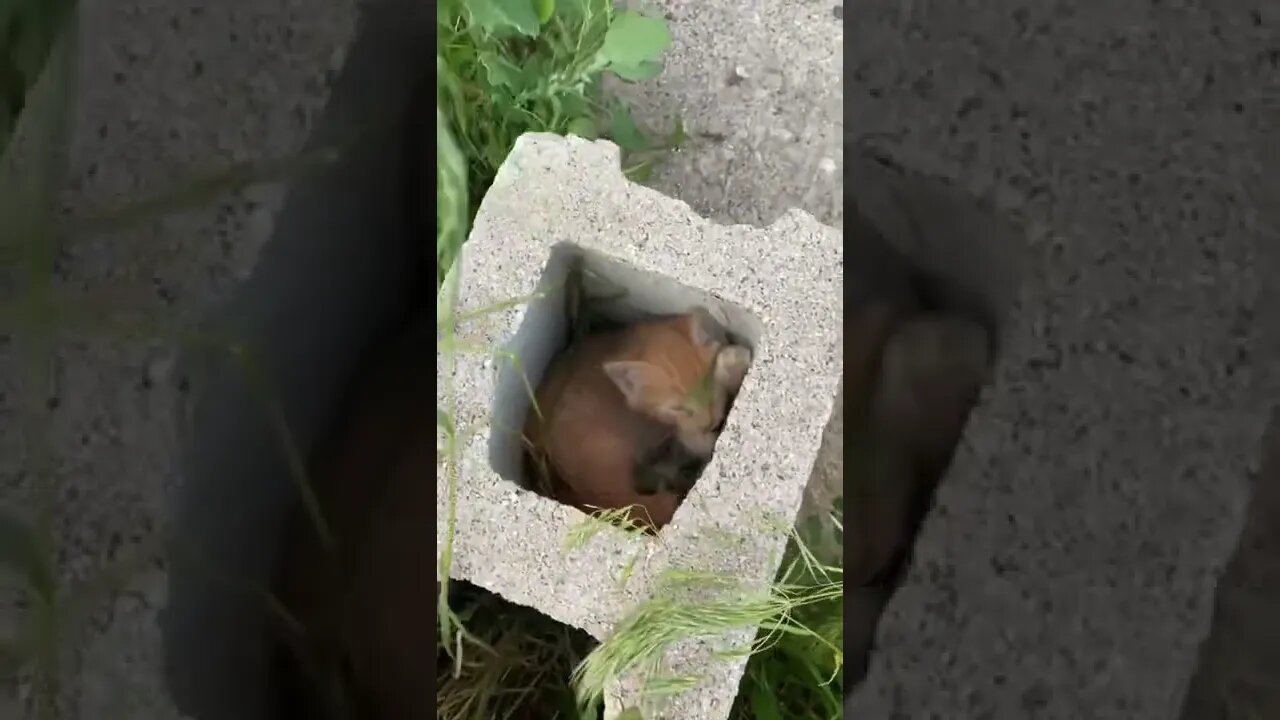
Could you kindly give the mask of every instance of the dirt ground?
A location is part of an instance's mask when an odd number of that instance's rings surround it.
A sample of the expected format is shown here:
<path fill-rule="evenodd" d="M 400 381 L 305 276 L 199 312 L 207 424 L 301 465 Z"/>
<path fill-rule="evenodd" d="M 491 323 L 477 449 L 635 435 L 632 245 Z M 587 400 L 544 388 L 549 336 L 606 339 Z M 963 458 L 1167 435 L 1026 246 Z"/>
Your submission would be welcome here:
<path fill-rule="evenodd" d="M 1267 454 L 1254 487 L 1252 500 L 1237 552 L 1229 564 L 1217 590 L 1213 629 L 1202 649 L 1199 668 L 1191 683 L 1181 720 L 1274 720 L 1280 717 L 1280 430 L 1273 419 Z"/>

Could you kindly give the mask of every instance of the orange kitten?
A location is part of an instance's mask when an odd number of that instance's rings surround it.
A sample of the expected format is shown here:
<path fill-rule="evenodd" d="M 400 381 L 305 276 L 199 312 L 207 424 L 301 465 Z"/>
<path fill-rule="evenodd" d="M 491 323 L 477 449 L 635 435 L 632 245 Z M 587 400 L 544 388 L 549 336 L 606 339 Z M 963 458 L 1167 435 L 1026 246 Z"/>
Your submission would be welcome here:
<path fill-rule="evenodd" d="M 672 435 L 689 454 L 705 459 L 711 455 L 730 396 L 740 386 L 751 358 L 749 349 L 727 343 L 723 328 L 701 307 L 682 315 L 639 323 L 617 331 L 591 334 L 553 360 L 535 395 L 541 415 L 531 411 L 525 430 L 536 474 L 543 471 L 554 497 L 582 509 L 640 506 L 632 511 L 632 519 L 656 530 L 670 521 L 680 499 L 667 489 L 640 495 L 634 477 L 635 466 L 665 435 Z"/>

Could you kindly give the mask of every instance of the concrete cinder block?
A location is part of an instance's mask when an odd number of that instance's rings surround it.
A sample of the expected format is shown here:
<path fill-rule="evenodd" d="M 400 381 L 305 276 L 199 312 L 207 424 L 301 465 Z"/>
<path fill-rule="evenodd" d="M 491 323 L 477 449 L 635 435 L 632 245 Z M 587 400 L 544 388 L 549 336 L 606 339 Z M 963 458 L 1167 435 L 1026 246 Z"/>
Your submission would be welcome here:
<path fill-rule="evenodd" d="M 136 566 L 95 605 L 63 646 L 62 718 L 252 720 L 268 717 L 264 593 L 279 531 L 295 499 L 286 460 L 263 412 L 263 395 L 249 387 L 222 347 L 182 355 L 196 329 L 239 340 L 254 353 L 299 444 L 304 449 L 337 412 L 342 388 L 372 335 L 395 321 L 408 296 L 419 241 L 403 238 L 400 176 L 404 154 L 396 127 L 411 86 L 429 70 L 420 50 L 430 39 L 432 8 L 412 0 L 349 1 L 80 2 L 68 33 L 66 70 L 47 69 L 37 99 L 65 90 L 69 134 L 47 180 L 63 224 L 50 284 L 55 304 L 81 321 L 50 334 L 53 355 L 48 385 L 31 388 L 25 327 L 0 326 L 0 501 L 28 506 L 43 474 L 59 483 L 55 516 L 58 575 L 64 587 Z M 205 179 L 235 163 L 288 158 L 302 149 L 343 145 L 349 152 L 324 169 L 279 178 L 222 194 L 113 233 L 82 232 L 79 223 L 107 210 Z M 36 141 L 48 116 L 25 115 L 0 177 L 25 189 L 35 183 Z M 31 399 L 48 412 L 48 433 L 38 438 L 25 431 Z M 9 628 L 24 609 L 0 587 L 0 627 Z M 0 245 L 15 240 L 4 223 Z"/>
<path fill-rule="evenodd" d="M 1211 619 L 1214 585 L 1237 539 L 1276 383 L 1259 343 L 1268 318 L 1258 296 L 1273 266 L 1259 262 L 1277 239 L 1258 190 L 1271 66 L 1257 61 L 1276 40 L 1270 8 L 1235 1 L 1193 8 L 1091 1 L 1055 6 L 1021 0 L 905 6 L 866 2 L 849 4 L 847 128 L 883 138 L 879 143 L 905 167 L 923 168 L 971 195 L 1004 194 L 1027 228 L 1025 272 L 1006 330 L 993 388 L 970 418 L 966 435 L 916 545 L 912 568 L 881 621 L 870 673 L 848 710 L 849 718 L 1070 718 L 1154 720 L 1177 717 Z"/>
<path fill-rule="evenodd" d="M 610 143 L 532 134 L 520 138 L 482 205 L 460 263 L 458 312 L 465 314 L 549 290 L 538 299 L 463 322 L 458 331 L 469 345 L 515 353 L 534 386 L 563 337 L 560 299 L 553 290 L 570 254 L 581 252 L 589 268 L 632 291 L 637 306 L 649 313 L 677 312 L 699 301 L 727 319 L 730 329 L 754 343 L 755 360 L 728 420 L 714 459 L 672 521 L 655 540 L 611 531 L 578 550 L 564 551 L 565 532 L 586 517 L 581 512 L 517 486 L 518 429 L 529 406 L 519 375 L 501 356 L 454 355 L 453 396 L 441 395 L 441 406 L 453 407 L 458 428 L 482 428 L 464 439 L 458 462 L 456 517 L 450 518 L 449 473 L 438 474 L 437 547 L 443 549 L 453 528 L 452 576 L 469 581 L 600 638 L 652 590 L 656 575 L 669 566 L 728 573 L 748 581 L 771 581 L 820 446 L 842 370 L 843 254 L 841 234 L 794 210 L 767 228 L 717 225 L 696 215 L 687 205 L 623 179 L 617 148 Z M 711 652 L 751 641 L 754 628 L 676 649 L 667 658 L 677 672 L 703 675 L 703 685 L 672 700 L 666 717 L 715 720 L 728 715 L 745 659 L 712 659 Z M 636 556 L 634 576 L 620 589 L 617 579 Z M 449 358 L 439 357 L 437 372 L 445 378 Z"/>

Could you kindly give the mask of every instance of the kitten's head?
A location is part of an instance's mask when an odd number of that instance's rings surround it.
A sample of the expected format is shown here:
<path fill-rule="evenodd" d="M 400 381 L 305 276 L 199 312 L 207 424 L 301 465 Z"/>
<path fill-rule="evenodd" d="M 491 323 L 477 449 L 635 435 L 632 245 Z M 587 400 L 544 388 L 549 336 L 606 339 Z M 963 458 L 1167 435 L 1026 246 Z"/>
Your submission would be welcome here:
<path fill-rule="evenodd" d="M 705 308 L 700 307 L 675 318 L 635 327 L 632 357 L 606 362 L 602 368 L 622 394 L 630 408 L 672 428 L 676 437 L 689 452 L 699 457 L 709 458 L 724 420 L 729 400 L 740 388 L 751 360 L 751 351 L 745 347 L 729 343 L 724 329 Z"/>

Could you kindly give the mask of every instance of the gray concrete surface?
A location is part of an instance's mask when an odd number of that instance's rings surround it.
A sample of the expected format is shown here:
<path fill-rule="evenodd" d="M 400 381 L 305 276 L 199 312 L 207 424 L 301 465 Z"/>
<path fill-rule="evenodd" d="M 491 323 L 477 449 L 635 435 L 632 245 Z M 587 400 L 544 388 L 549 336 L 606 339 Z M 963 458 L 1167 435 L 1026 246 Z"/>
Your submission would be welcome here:
<path fill-rule="evenodd" d="M 396 11 L 367 14 L 339 73 L 328 87 L 328 105 L 308 128 L 308 147 L 343 146 L 343 157 L 322 171 L 307 171 L 290 178 L 288 194 L 270 222 L 271 237 L 256 256 L 251 274 L 236 286 L 234 297 L 216 305 L 201 322 L 203 332 L 243 344 L 255 356 L 247 368 L 223 347 L 186 344 L 173 372 L 191 379 L 190 401 L 178 403 L 185 421 L 176 428 L 181 450 L 180 481 L 169 498 L 168 517 L 178 537 L 168 556 L 169 593 L 161 621 L 166 646 L 169 688 L 181 708 L 202 720 L 274 720 L 277 714 L 262 707 L 271 690 L 270 657 L 263 642 L 272 629 L 262 593 L 271 587 L 285 520 L 297 505 L 298 492 L 279 426 L 272 419 L 272 403 L 278 403 L 298 453 L 307 453 L 343 410 L 349 384 L 371 344 L 402 325 L 409 298 L 422 295 L 424 238 L 410 233 L 402 200 L 405 156 L 401 132 L 369 132 L 368 128 L 399 119 L 422 72 L 420 49 L 434 31 L 430 9 L 410 1 L 390 4 Z"/>
<path fill-rule="evenodd" d="M 1274 423 L 1268 433 L 1267 453 L 1255 484 L 1239 545 L 1219 584 L 1215 598 L 1213 630 L 1201 649 L 1199 668 L 1193 677 L 1181 715 L 1181 720 L 1265 720 L 1280 716 L 1280 618 L 1275 609 L 1280 606 L 1280 436 Z"/>
<path fill-rule="evenodd" d="M 802 208 L 824 223 L 839 228 L 843 219 L 842 58 L 844 28 L 834 8 L 841 4 L 835 0 L 756 0 L 752 2 L 689 0 L 662 0 L 638 3 L 665 11 L 674 41 L 665 59 L 663 72 L 651 82 L 618 88 L 632 102 L 639 122 L 656 131 L 668 131 L 679 117 L 689 135 L 688 143 L 660 166 L 650 185 L 664 193 L 689 203 L 697 212 L 716 221 L 767 225 L 791 208 Z"/>
<path fill-rule="evenodd" d="M 50 446 L 57 450 L 54 472 L 60 483 L 60 565 L 65 580 L 89 577 L 112 561 L 143 556 L 152 569 L 94 615 L 84 635 L 67 644 L 65 717 L 173 717 L 178 712 L 164 690 L 161 607 L 179 605 L 168 631 L 207 622 L 206 633 L 188 632 L 194 641 L 220 631 L 252 602 L 238 586 L 199 602 L 170 594 L 171 559 L 155 551 L 178 509 L 166 505 L 167 493 L 185 485 L 179 435 L 209 392 L 187 374 L 172 337 L 233 297 L 246 281 L 292 309 L 237 325 L 254 337 L 285 337 L 284 329 L 307 327 L 306 289 L 292 286 L 265 292 L 283 262 L 277 257 L 267 278 L 255 275 L 286 203 L 282 187 L 268 185 L 229 194 L 214 208 L 190 210 L 119 233 L 70 238 L 58 255 L 56 289 L 70 307 L 117 311 L 122 332 L 71 333 L 58 343 L 52 387 L 35 389 L 35 398 L 53 408 Z M 73 133 L 62 201 L 71 219 L 157 192 L 233 162 L 284 156 L 301 147 L 314 129 L 348 55 L 357 7 L 378 2 L 142 2 L 82 2 L 72 106 Z M 695 136 L 676 161 L 657 181 L 717 218 L 768 224 L 790 206 L 805 205 L 827 223 L 839 223 L 838 24 L 828 9 L 773 2 L 741 14 L 739 6 L 672 5 L 677 46 L 660 91 L 639 113 L 648 120 L 679 109 Z M 20 428 L 24 415 L 21 354 L 31 338 L 0 335 L 0 465 L 4 501 L 29 501 L 34 480 Z M 267 373 L 297 383 L 316 381 L 311 395 L 287 391 L 283 410 L 308 433 L 339 389 L 314 390 L 337 377 L 368 329 L 331 321 L 303 344 L 333 363 L 307 363 L 308 377 L 291 376 L 285 351 Z M 255 482 L 278 483 L 279 461 L 248 451 L 263 445 L 246 441 L 237 449 L 245 471 L 221 488 L 205 483 L 186 503 L 249 501 L 255 517 L 269 523 L 275 488 L 253 497 Z M 184 708 L 236 714 L 246 708 L 216 702 L 240 697 L 220 690 L 257 662 L 244 634 L 225 638 L 234 650 L 207 655 L 209 683 L 185 688 Z M 197 523 L 216 536 L 212 572 L 251 548 L 258 571 L 269 548 L 253 546 L 264 534 L 246 518 L 239 524 Z M 263 429 L 249 417 L 245 388 L 228 384 L 222 424 L 250 434 Z M 382 291 L 372 270 L 327 299 L 336 306 L 363 307 L 360 293 Z M 322 280 L 344 258 L 318 251 L 296 261 Z M 7 592 L 2 597 L 4 626 L 16 617 L 17 597 Z M 819 62 L 792 64 L 792 45 L 811 49 Z M 342 230 L 312 226 L 321 248 Z M 187 574 L 186 598 L 206 587 Z M 722 91 L 725 111 L 707 98 Z M 144 341 L 126 341 L 141 326 Z M 780 200 L 766 209 L 761 198 Z"/>
<path fill-rule="evenodd" d="M 529 403 L 509 363 L 478 354 L 440 355 L 436 371 L 443 379 L 454 362 L 454 398 L 442 381 L 439 405 L 453 408 L 455 426 L 478 430 L 464 442 L 457 460 L 456 521 L 451 524 L 449 467 L 438 471 L 437 546 L 442 552 L 452 536 L 452 574 L 602 639 L 635 604 L 654 592 L 662 569 L 727 573 L 763 588 L 772 580 L 822 440 L 842 368 L 842 237 L 799 210 L 788 213 L 766 228 L 714 224 L 696 215 L 686 204 L 623 180 L 616 145 L 530 134 L 519 140 L 484 200 L 460 260 L 459 313 L 473 312 L 555 287 L 567 265 L 551 260 L 555 246 L 568 242 L 589 252 L 587 266 L 626 290 L 643 310 L 659 314 L 680 312 L 696 301 L 726 318 L 728 327 L 754 341 L 755 358 L 707 469 L 660 537 L 642 538 L 610 530 L 579 550 L 563 551 L 569 528 L 588 519 L 582 512 L 522 489 L 498 475 L 503 465 L 512 466 L 520 445 L 515 436 Z M 698 688 L 650 709 L 645 717 L 713 720 L 728 717 L 745 659 L 712 655 L 750 641 L 754 632 L 736 632 L 678 646 L 667 655 L 671 673 L 703 677 Z M 515 351 L 534 385 L 556 349 L 554 320 L 563 306 L 554 293 L 530 302 L 464 322 L 457 332 L 471 345 Z M 635 572 L 622 588 L 618 581 L 631 561 Z"/>
<path fill-rule="evenodd" d="M 25 389 L 51 411 L 48 442 L 59 487 L 56 522 L 60 576 L 67 582 L 90 578 L 113 563 L 141 561 L 121 592 L 109 594 L 64 646 L 64 718 L 175 718 L 182 715 L 167 691 L 160 611 L 173 600 L 174 555 L 158 551 L 174 520 L 171 492 L 186 485 L 179 450 L 192 400 L 203 389 L 177 366 L 175 339 L 227 299 L 264 264 L 290 263 L 290 277 L 330 276 L 336 267 L 354 280 L 328 287 L 334 301 L 354 299 L 380 281 L 369 260 L 333 254 L 336 240 L 349 244 L 353 229 L 310 228 L 293 242 L 293 257 L 262 257 L 285 199 L 280 186 L 266 185 L 227 194 L 212 206 L 188 210 L 114 234 L 68 236 L 57 254 L 53 289 L 61 307 L 71 308 L 81 323 L 56 339 L 50 386 L 32 388 L 22 359 L 35 337 L 16 331 L 0 345 L 0 484 L 6 501 L 28 502 L 34 487 L 35 442 L 19 434 L 28 410 L 22 403 Z M 69 115 L 73 127 L 61 199 L 67 220 L 172 188 L 238 162 L 288 156 L 308 141 L 345 59 L 355 28 L 355 2 L 82 2 Z M 258 321 L 310 348 L 304 365 L 271 365 L 269 374 L 307 384 L 319 397 L 283 400 L 291 420 L 323 401 L 326 376 L 335 395 L 347 335 L 360 317 L 315 317 L 293 283 L 276 289 L 295 302 L 258 307 Z M 252 685 L 234 687 L 235 663 L 255 663 L 243 654 L 247 638 L 216 634 L 225 615 L 204 614 L 210 625 L 185 640 L 202 643 L 204 666 L 185 670 L 205 675 L 204 699 L 216 693 L 225 703 L 254 701 Z M 206 570 L 224 579 L 223 597 L 254 603 L 257 577 L 236 577 L 237 567 L 210 562 Z M 221 501 L 253 497 L 252 483 L 264 476 L 227 474 L 211 480 L 224 485 Z M 270 548 L 252 547 L 254 527 L 247 528 L 248 567 L 269 555 Z M 222 451 L 224 461 L 248 451 L 230 442 Z M 388 109 L 362 80 L 363 100 Z M 366 267 L 370 276 L 351 276 L 351 267 Z M 263 518 L 261 505 L 243 519 Z M 400 79 L 395 90 L 407 93 L 407 79 Z M 183 710 L 195 708 L 189 692 Z"/>
<path fill-rule="evenodd" d="M 689 138 L 677 152 L 665 158 L 647 184 L 665 194 L 688 203 L 700 214 L 718 222 L 767 225 L 791 208 L 800 208 L 831 227 L 844 227 L 843 49 L 845 32 L 842 1 L 760 0 L 746 4 L 732 1 L 662 0 L 646 4 L 664 10 L 674 41 L 665 59 L 663 72 L 650 83 L 616 86 L 642 125 L 656 132 L 667 132 L 679 119 Z M 844 491 L 844 391 L 838 393 L 807 490 L 808 500 L 802 512 L 826 519 L 832 498 Z"/>
<path fill-rule="evenodd" d="M 799 206 L 838 226 L 823 201 L 842 194 L 841 174 L 826 183 L 811 172 L 825 152 L 799 149 L 841 127 L 846 139 L 871 134 L 905 166 L 954 181 L 961 192 L 995 200 L 1026 225 L 1027 267 L 998 393 L 980 412 L 925 536 L 921 558 L 884 631 L 875 675 L 853 706 L 866 717 L 1174 717 L 1208 624 L 1213 586 L 1235 542 L 1266 408 L 1275 394 L 1276 373 L 1260 374 L 1277 346 L 1259 350 L 1258 328 L 1276 325 L 1256 295 L 1273 267 L 1280 196 L 1258 173 L 1274 161 L 1276 12 L 1260 3 L 1207 3 L 1190 7 L 1106 2 L 1043 4 L 1006 0 L 994 3 L 838 3 L 848 22 L 843 124 L 833 106 L 841 88 L 822 71 L 843 37 L 826 3 L 777 2 L 739 5 L 665 2 L 678 43 L 657 88 L 642 93 L 641 117 L 684 116 L 695 138 L 653 184 L 718 219 L 764 222 L 778 207 Z M 1203 663 L 1216 689 L 1194 717 L 1270 717 L 1266 668 L 1258 641 L 1243 643 L 1247 631 L 1227 629 L 1209 644 Z M 843 477 L 843 407 L 838 407 L 814 485 L 832 485 Z M 1264 621 L 1243 602 L 1218 611 L 1219 624 L 1255 629 Z M 738 43 L 764 27 L 778 36 L 767 43 Z M 1255 549 L 1236 561 L 1248 568 L 1268 561 Z M 1230 699 L 1232 676 L 1247 685 Z"/>
<path fill-rule="evenodd" d="M 1277 376 L 1257 373 L 1256 328 L 1270 321 L 1255 296 L 1276 258 L 1255 251 L 1276 244 L 1278 196 L 1256 176 L 1280 143 L 1261 141 L 1274 116 L 1276 13 L 1264 3 L 1225 2 L 1194 5 L 1087 2 L 826 3 L 774 0 L 743 4 L 665 0 L 677 46 L 655 89 L 638 88 L 640 117 L 656 127 L 680 111 L 693 137 L 653 185 L 719 221 L 769 223 L 789 207 L 802 207 L 836 228 L 842 225 L 841 137 L 875 132 L 902 163 L 939 174 L 976 195 L 1003 195 L 1012 213 L 1027 221 L 1029 260 L 998 392 L 980 411 L 922 542 L 921 557 L 885 628 L 873 675 L 855 705 L 867 717 L 1174 717 L 1208 624 L 1211 590 L 1241 526 L 1245 467 L 1255 464 L 1263 414 Z M 67 205 L 76 213 L 235 159 L 281 155 L 302 143 L 349 45 L 355 2 L 236 1 L 212 5 L 188 2 L 82 3 L 87 18 Z M 169 345 L 78 337 L 61 344 L 51 395 L 62 498 L 63 575 L 77 577 L 155 536 L 165 515 L 159 499 L 178 477 L 166 447 L 178 382 Z M 217 210 L 189 212 L 122 235 L 78 240 L 59 258 L 58 289 L 90 307 L 118 306 L 135 315 L 196 317 L 250 274 L 283 198 L 261 189 L 237 194 Z M 73 717 L 116 717 L 115 696 L 156 699 L 134 717 L 170 717 L 159 688 L 157 609 L 165 603 L 165 582 L 142 578 L 140 588 L 95 617 L 68 671 L 99 682 L 67 689 Z M 32 486 L 19 433 L 23 336 L 0 335 L 0 484 L 6 499 L 23 499 Z M 839 406 L 818 469 L 829 482 L 842 474 Z M 848 16 L 850 56 L 843 63 L 847 127 L 840 122 L 842 32 L 834 7 Z"/>
<path fill-rule="evenodd" d="M 889 606 L 869 676 L 847 713 L 854 718 L 1085 718 L 1164 719 L 1178 716 L 1212 613 L 1214 585 L 1236 543 L 1275 380 L 1259 371 L 1261 246 L 1277 239 L 1256 205 L 1261 136 L 1272 79 L 1275 18 L 1271 8 L 1232 2 L 1199 6 L 1098 2 L 1055 4 L 1007 2 L 850 5 L 845 132 L 887 134 L 881 144 L 903 164 L 940 175 L 978 195 L 994 195 L 1026 225 L 1028 257 L 994 388 L 973 415 L 964 442 L 922 533 L 908 578 Z"/>

